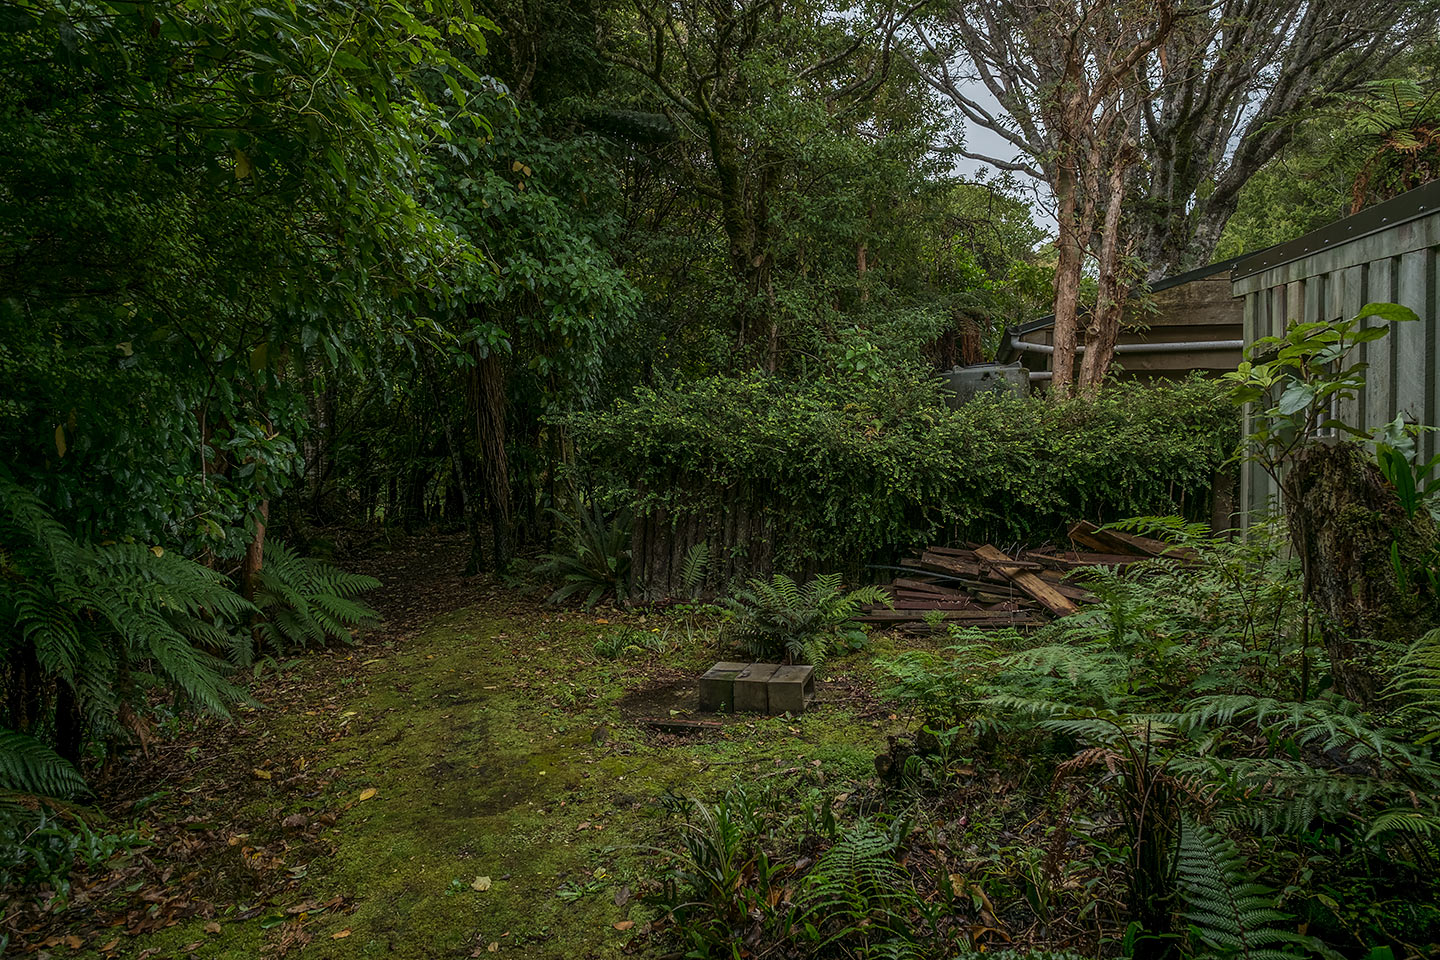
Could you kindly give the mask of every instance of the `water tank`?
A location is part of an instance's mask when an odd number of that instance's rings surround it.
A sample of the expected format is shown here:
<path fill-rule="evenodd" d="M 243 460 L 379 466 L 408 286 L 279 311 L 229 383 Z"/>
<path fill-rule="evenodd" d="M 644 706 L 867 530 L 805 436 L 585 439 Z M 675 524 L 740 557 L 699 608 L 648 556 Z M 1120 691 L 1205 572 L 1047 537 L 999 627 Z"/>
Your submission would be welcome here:
<path fill-rule="evenodd" d="M 950 407 L 956 409 L 980 395 L 1009 393 L 1018 396 L 1027 396 L 1029 392 L 1029 371 L 1018 362 L 1013 364 L 1000 364 L 990 363 L 955 367 L 941 375 L 946 387 L 946 400 Z"/>

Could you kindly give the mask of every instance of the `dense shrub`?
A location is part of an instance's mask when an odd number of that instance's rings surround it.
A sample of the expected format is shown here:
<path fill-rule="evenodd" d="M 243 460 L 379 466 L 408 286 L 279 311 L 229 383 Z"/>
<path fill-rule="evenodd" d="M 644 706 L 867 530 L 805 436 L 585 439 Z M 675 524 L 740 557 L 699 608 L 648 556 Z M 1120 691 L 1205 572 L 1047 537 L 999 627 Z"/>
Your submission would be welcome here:
<path fill-rule="evenodd" d="M 760 377 L 711 378 L 680 386 L 643 388 L 608 411 L 579 415 L 571 420 L 594 466 L 627 480 L 640 513 L 663 508 L 674 521 L 698 515 L 714 528 L 740 497 L 767 516 L 775 569 L 783 570 L 843 569 L 939 537 L 1009 541 L 1046 539 L 1075 519 L 1108 520 L 1128 515 L 1178 512 L 1198 516 L 1206 509 L 1214 473 L 1228 459 L 1238 439 L 1237 417 L 1214 383 L 1196 379 L 1169 385 L 1114 384 L 1097 400 L 1054 404 L 1039 398 L 982 399 L 954 412 L 941 403 L 938 386 L 924 382 L 793 384 Z M 725 539 L 712 531 L 712 545 Z"/>

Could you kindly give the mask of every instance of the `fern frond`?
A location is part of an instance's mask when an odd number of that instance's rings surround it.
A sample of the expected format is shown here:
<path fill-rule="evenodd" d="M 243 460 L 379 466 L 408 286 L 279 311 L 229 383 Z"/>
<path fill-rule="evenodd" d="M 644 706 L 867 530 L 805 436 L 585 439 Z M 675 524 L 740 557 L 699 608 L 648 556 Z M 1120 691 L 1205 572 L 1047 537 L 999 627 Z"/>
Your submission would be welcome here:
<path fill-rule="evenodd" d="M 375 578 L 347 572 L 324 560 L 300 557 L 280 540 L 267 541 L 265 563 L 257 574 L 255 602 L 265 618 L 259 629 L 264 643 L 278 650 L 315 645 L 330 640 L 352 643 L 354 629 L 373 625 L 379 620 L 373 609 L 352 599 L 358 594 L 376 588 L 381 584 Z"/>
<path fill-rule="evenodd" d="M 1307 939 L 1284 928 L 1293 925 L 1293 919 L 1275 908 L 1275 892 L 1247 878 L 1243 860 L 1234 844 L 1220 832 L 1188 819 L 1183 822 L 1177 864 L 1177 881 L 1185 903 L 1184 916 L 1189 925 L 1192 955 L 1198 958 L 1210 957 L 1243 960 L 1290 960 L 1303 954 Z"/>
<path fill-rule="evenodd" d="M 87 793 L 88 789 L 83 779 L 73 766 L 37 739 L 8 729 L 0 728 L 0 789 L 66 799 Z"/>
<path fill-rule="evenodd" d="M 701 542 L 691 546 L 687 552 L 682 565 L 681 576 L 682 586 L 687 593 L 693 596 L 699 589 L 704 579 L 710 556 L 708 543 Z"/>

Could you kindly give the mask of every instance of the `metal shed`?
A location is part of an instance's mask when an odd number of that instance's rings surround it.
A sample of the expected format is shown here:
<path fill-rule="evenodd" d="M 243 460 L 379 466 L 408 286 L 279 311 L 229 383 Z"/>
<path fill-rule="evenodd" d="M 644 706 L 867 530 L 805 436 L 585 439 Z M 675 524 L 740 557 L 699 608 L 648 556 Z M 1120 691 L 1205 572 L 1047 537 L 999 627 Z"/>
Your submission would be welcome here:
<path fill-rule="evenodd" d="M 1240 259 L 1230 275 L 1234 296 L 1243 299 L 1243 327 L 1245 344 L 1282 333 L 1289 323 L 1354 317 L 1366 303 L 1388 301 L 1411 307 L 1422 322 L 1401 324 L 1387 337 L 1361 346 L 1361 358 L 1369 364 L 1367 386 L 1362 396 L 1338 409 L 1339 419 L 1370 430 L 1402 414 L 1411 422 L 1440 426 L 1440 292 L 1437 288 L 1437 258 L 1440 254 L 1440 180 L 1338 221 L 1318 231 Z M 1267 511 L 1278 493 L 1272 480 L 1256 465 L 1248 463 L 1242 471 L 1240 497 L 1243 524 L 1254 511 Z M 1423 438 L 1426 459 L 1437 451 L 1437 436 L 1432 433 Z"/>

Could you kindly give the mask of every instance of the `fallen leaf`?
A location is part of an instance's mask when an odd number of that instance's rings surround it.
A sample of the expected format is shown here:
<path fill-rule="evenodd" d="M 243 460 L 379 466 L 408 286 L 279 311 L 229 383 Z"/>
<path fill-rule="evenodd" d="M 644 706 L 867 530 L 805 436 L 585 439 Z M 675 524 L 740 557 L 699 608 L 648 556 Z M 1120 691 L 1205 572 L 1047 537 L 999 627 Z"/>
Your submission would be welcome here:
<path fill-rule="evenodd" d="M 272 779 L 272 772 L 257 768 L 252 770 L 253 776 L 258 779 L 267 780 Z"/>
<path fill-rule="evenodd" d="M 634 921 L 628 920 L 620 921 L 613 924 L 614 929 L 621 931 L 627 930 L 634 926 Z"/>
<path fill-rule="evenodd" d="M 119 939 L 115 938 L 100 947 L 100 951 L 108 953 L 113 951 L 119 946 Z"/>
<path fill-rule="evenodd" d="M 62 942 L 73 950 L 78 950 L 84 945 L 84 941 L 81 937 L 72 934 L 65 937 Z"/>
<path fill-rule="evenodd" d="M 471 884 L 471 889 L 481 892 L 489 890 L 492 884 L 491 878 L 487 876 L 477 876 Z"/>
<path fill-rule="evenodd" d="M 361 791 L 358 798 L 359 801 L 365 801 L 374 797 L 377 795 L 377 788 L 369 787 Z"/>
<path fill-rule="evenodd" d="M 491 953 L 496 953 L 499 949 L 499 945 L 497 941 L 491 941 L 487 947 L 487 951 Z"/>
<path fill-rule="evenodd" d="M 212 921 L 205 924 L 203 928 L 206 933 L 213 934 L 219 934 L 222 929 L 219 923 Z"/>
<path fill-rule="evenodd" d="M 351 933 L 351 929 L 347 928 L 332 934 L 332 939 L 342 939 L 348 937 Z"/>

